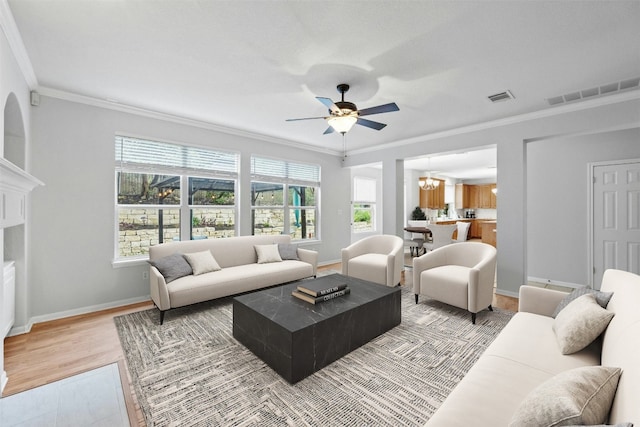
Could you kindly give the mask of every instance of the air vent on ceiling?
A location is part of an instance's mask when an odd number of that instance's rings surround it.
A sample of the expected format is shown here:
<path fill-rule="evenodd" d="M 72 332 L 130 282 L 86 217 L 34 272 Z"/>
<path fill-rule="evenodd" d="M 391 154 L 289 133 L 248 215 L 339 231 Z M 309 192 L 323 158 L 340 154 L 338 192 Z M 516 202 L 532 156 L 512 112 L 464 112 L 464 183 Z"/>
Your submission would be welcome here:
<path fill-rule="evenodd" d="M 636 89 L 640 87 L 640 77 L 638 77 L 616 82 L 602 85 L 598 87 L 591 88 L 569 93 L 562 95 L 549 98 L 546 99 L 549 105 L 556 105 L 564 103 L 572 102 L 598 96 L 612 94 L 618 92 L 632 89 Z"/>
<path fill-rule="evenodd" d="M 497 102 L 504 101 L 515 98 L 512 93 L 508 90 L 507 91 L 492 95 L 488 96 L 488 99 L 492 102 Z"/>

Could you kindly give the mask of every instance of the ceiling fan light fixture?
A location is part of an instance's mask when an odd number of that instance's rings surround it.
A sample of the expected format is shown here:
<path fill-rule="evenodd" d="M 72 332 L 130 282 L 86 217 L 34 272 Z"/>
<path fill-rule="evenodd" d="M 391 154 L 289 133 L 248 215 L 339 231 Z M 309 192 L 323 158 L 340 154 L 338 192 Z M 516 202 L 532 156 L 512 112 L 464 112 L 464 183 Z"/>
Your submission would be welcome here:
<path fill-rule="evenodd" d="M 344 134 L 350 131 L 353 126 L 357 121 L 357 117 L 350 115 L 346 115 L 342 116 L 335 116 L 331 117 L 327 120 L 329 125 L 337 132 Z"/>

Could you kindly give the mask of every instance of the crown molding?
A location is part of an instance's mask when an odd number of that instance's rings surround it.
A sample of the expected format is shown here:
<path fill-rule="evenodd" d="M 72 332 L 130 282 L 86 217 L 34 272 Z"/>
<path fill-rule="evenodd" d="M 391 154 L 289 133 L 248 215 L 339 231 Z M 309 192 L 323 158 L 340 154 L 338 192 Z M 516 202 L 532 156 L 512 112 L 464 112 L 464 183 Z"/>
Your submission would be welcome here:
<path fill-rule="evenodd" d="M 354 155 L 368 153 L 412 144 L 421 143 L 433 140 L 506 126 L 538 119 L 579 111 L 640 99 L 640 90 L 635 89 L 607 96 L 602 96 L 595 99 L 568 104 L 555 106 L 542 110 L 471 125 L 406 139 L 378 145 L 373 147 L 354 150 L 349 152 L 349 155 Z"/>
<path fill-rule="evenodd" d="M 41 95 L 82 104 L 136 115 L 184 125 L 195 127 L 227 134 L 242 137 L 283 145 L 290 147 L 337 156 L 342 156 L 341 152 L 324 148 L 316 147 L 290 140 L 224 126 L 210 122 L 171 114 L 101 99 L 46 87 L 39 86 L 38 93 Z"/>
<path fill-rule="evenodd" d="M 13 53 L 17 63 L 30 90 L 35 90 L 38 86 L 38 82 L 30 60 L 15 21 L 7 0 L 0 0 L 0 25 L 8 41 L 10 48 Z"/>

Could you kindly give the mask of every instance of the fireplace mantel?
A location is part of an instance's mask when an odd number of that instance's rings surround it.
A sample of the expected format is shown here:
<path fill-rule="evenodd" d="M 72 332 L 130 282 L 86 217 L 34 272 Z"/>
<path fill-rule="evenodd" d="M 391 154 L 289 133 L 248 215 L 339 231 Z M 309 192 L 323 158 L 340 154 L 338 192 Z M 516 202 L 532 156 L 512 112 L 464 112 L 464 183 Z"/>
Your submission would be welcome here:
<path fill-rule="evenodd" d="M 4 228 L 24 223 L 25 217 L 25 199 L 26 195 L 39 185 L 45 184 L 7 160 L 0 157 L 0 228 Z"/>

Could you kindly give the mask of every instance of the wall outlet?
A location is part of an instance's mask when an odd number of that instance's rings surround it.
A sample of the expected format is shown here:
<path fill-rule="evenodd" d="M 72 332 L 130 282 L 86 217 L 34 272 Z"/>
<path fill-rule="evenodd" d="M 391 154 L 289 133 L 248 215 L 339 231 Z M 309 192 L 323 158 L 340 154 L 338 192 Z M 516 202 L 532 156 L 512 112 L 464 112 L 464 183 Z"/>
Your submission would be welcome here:
<path fill-rule="evenodd" d="M 143 271 L 142 274 L 142 279 L 144 280 L 148 280 L 149 278 L 149 272 L 147 271 Z"/>

